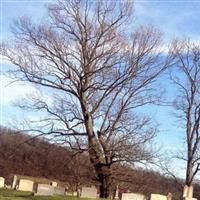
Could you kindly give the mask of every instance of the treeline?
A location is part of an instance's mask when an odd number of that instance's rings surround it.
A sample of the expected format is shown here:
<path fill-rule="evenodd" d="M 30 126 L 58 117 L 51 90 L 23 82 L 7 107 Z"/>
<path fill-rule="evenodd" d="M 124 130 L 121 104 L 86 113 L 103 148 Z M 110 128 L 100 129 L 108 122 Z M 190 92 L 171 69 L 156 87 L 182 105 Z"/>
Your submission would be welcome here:
<path fill-rule="evenodd" d="M 23 133 L 19 133 L 6 128 L 0 127 L 0 169 L 1 176 L 8 177 L 12 174 L 17 174 L 29 176 L 42 177 L 52 179 L 57 179 L 63 182 L 68 182 L 74 184 L 83 184 L 91 179 L 92 181 L 93 171 L 91 167 L 87 156 L 81 155 L 75 155 L 67 149 L 54 144 L 49 143 L 45 138 L 34 138 L 29 135 Z"/>
<path fill-rule="evenodd" d="M 66 148 L 50 143 L 44 138 L 34 138 L 26 134 L 16 132 L 6 128 L 0 127 L 0 176 L 7 178 L 8 184 L 11 184 L 11 178 L 12 174 L 17 174 L 29 176 L 42 177 L 50 179 L 57 179 L 63 182 L 68 182 L 74 189 L 80 185 L 88 185 L 97 184 L 96 180 L 95 173 L 90 163 L 87 155 L 81 154 L 75 154 Z M 183 185 L 181 180 L 177 180 L 165 177 L 156 172 L 150 171 L 132 169 L 131 167 L 117 165 L 112 168 L 114 172 L 113 179 L 114 184 L 112 189 L 114 190 L 114 185 L 119 184 L 121 192 L 129 190 L 133 192 L 137 192 L 149 195 L 153 193 L 167 194 L 169 191 L 175 195 L 175 199 L 180 199 L 182 194 L 182 187 Z M 200 187 L 196 184 L 194 195 L 195 197 L 200 198 L 200 193 L 199 195 Z"/>

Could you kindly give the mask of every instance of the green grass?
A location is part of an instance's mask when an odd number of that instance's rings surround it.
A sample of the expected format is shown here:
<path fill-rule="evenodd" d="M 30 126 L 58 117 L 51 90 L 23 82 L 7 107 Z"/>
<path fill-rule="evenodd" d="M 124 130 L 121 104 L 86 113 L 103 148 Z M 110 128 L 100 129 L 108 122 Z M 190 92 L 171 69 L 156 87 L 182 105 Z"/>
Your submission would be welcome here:
<path fill-rule="evenodd" d="M 80 198 L 79 198 L 71 196 L 34 196 L 33 193 L 27 192 L 22 192 L 14 190 L 8 189 L 0 189 L 0 200 L 90 200 L 92 199 Z M 103 200 L 102 198 L 101 200 Z"/>
<path fill-rule="evenodd" d="M 32 196 L 32 194 L 28 192 L 21 192 L 13 190 L 4 189 L 0 189 L 0 200 L 22 200 L 26 199 L 28 200 L 28 197 Z"/>
<path fill-rule="evenodd" d="M 7 189 L 0 189 L 0 200 L 78 200 L 78 198 L 77 197 L 73 197 L 67 196 L 69 197 L 63 196 L 50 196 L 52 197 L 46 196 L 34 196 L 33 193 L 27 192 L 23 192 Z"/>

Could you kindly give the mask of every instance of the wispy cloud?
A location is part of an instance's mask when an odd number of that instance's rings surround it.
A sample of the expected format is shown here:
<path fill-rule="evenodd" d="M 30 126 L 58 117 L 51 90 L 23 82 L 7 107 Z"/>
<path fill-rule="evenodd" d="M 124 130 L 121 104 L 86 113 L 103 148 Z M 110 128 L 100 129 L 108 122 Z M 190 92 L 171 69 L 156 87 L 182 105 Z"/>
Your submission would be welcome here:
<path fill-rule="evenodd" d="M 0 56 L 0 65 L 2 69 L 4 65 L 10 65 L 11 63 L 11 62 L 1 55 Z"/>
<path fill-rule="evenodd" d="M 34 92 L 36 89 L 34 87 L 27 84 L 26 83 L 18 82 L 10 83 L 14 81 L 13 80 L 9 78 L 4 75 L 0 75 L 0 77 L 2 84 L 0 86 L 0 90 L 1 90 L 3 95 L 0 95 L 0 101 L 2 105 L 10 105 L 17 100 L 18 100 L 23 97 L 29 93 Z"/>

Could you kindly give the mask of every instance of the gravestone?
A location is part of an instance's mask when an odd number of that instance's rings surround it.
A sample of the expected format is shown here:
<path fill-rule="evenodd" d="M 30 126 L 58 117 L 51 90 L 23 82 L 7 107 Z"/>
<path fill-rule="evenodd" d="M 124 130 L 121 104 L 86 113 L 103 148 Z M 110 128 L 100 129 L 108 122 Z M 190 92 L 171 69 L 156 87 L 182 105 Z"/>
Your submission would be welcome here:
<path fill-rule="evenodd" d="M 52 196 L 54 193 L 54 187 L 50 185 L 46 184 L 38 184 L 37 186 L 36 193 L 33 195 L 40 196 Z"/>
<path fill-rule="evenodd" d="M 81 196 L 83 198 L 97 198 L 97 189 L 94 187 L 82 187 Z"/>
<path fill-rule="evenodd" d="M 186 197 L 186 198 L 183 199 L 185 200 L 197 200 L 197 198 L 190 198 Z"/>
<path fill-rule="evenodd" d="M 5 188 L 8 189 L 12 189 L 12 186 L 10 185 L 5 185 Z"/>
<path fill-rule="evenodd" d="M 122 193 L 122 200 L 145 200 L 146 199 L 145 195 L 136 193 Z"/>
<path fill-rule="evenodd" d="M 54 187 L 54 194 L 59 195 L 65 195 L 65 188 L 59 187 Z"/>
<path fill-rule="evenodd" d="M 118 185 L 117 185 L 114 199 L 117 199 L 115 200 L 119 199 L 119 190 Z"/>
<path fill-rule="evenodd" d="M 1 177 L 0 178 L 0 188 L 4 187 L 5 185 L 5 178 Z"/>
<path fill-rule="evenodd" d="M 167 200 L 172 200 L 173 198 L 173 197 L 172 193 L 168 193 L 167 198 Z"/>
<path fill-rule="evenodd" d="M 17 181 L 18 179 L 16 175 L 14 175 L 13 178 L 12 189 L 16 189 Z"/>
<path fill-rule="evenodd" d="M 27 191 L 32 192 L 33 190 L 34 182 L 30 180 L 22 179 L 19 180 L 18 190 L 21 191 Z"/>
<path fill-rule="evenodd" d="M 67 191 L 66 194 L 68 196 L 76 196 L 80 195 L 81 198 L 81 194 L 77 192 L 73 192 Z"/>
<path fill-rule="evenodd" d="M 74 196 L 74 192 L 67 191 L 66 195 L 69 196 Z"/>
<path fill-rule="evenodd" d="M 149 200 L 167 200 L 167 196 L 158 194 L 151 194 L 151 199 Z"/>
<path fill-rule="evenodd" d="M 58 183 L 54 181 L 52 181 L 51 184 L 51 186 L 56 187 L 58 186 Z"/>
<path fill-rule="evenodd" d="M 188 190 L 188 186 L 186 184 L 183 189 L 183 198 L 187 197 Z"/>
<path fill-rule="evenodd" d="M 191 185 L 190 187 L 186 185 L 185 184 L 183 194 L 183 198 L 193 198 L 193 188 Z"/>

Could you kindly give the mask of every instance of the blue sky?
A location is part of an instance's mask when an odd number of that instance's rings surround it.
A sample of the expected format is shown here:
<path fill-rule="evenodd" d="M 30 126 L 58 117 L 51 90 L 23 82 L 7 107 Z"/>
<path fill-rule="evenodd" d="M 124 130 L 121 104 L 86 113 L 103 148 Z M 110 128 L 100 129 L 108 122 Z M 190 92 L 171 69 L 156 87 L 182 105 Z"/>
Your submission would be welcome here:
<path fill-rule="evenodd" d="M 164 39 L 166 43 L 176 37 L 190 37 L 192 41 L 199 42 L 200 40 L 200 0 L 192 0 L 188 1 L 184 0 L 164 0 L 166 1 L 158 0 L 135 0 L 135 15 L 133 23 L 137 24 L 151 24 L 160 29 L 164 34 Z M 24 1 L 16 0 L 1 0 L 1 32 L 0 36 L 1 40 L 10 38 L 10 25 L 12 24 L 13 20 L 25 15 L 31 16 L 33 20 L 44 20 L 46 13 L 45 6 L 49 1 L 40 1 L 36 0 L 34 1 L 22 0 Z M 145 108 L 143 111 L 150 115 L 156 121 L 160 124 L 160 132 L 157 138 L 156 143 L 162 147 L 163 151 L 173 151 L 179 148 L 182 148 L 183 142 L 183 136 L 177 125 L 177 121 L 173 118 L 172 111 L 169 107 L 154 107 Z M 1 116 L 0 123 L 3 125 L 10 126 L 10 122 L 19 118 L 27 117 L 27 113 L 21 111 L 13 106 L 13 102 L 19 99 L 20 96 L 27 93 L 27 91 L 33 90 L 31 86 L 18 83 L 7 86 L 10 80 L 1 73 L 1 88 L 0 86 L 1 93 L 0 97 L 1 107 Z M 7 63 L 1 60 L 1 71 L 4 71 L 11 66 Z M 172 89 L 167 79 L 163 79 L 163 87 L 167 86 L 168 91 Z M 166 98 L 173 99 L 173 92 L 166 93 Z M 36 117 L 31 115 L 30 115 L 30 117 Z M 183 176 L 183 173 L 179 174 Z"/>
<path fill-rule="evenodd" d="M 164 32 L 167 39 L 170 39 L 174 37 L 178 37 L 182 36 L 189 37 L 195 40 L 200 40 L 200 26 L 198 26 L 200 19 L 199 20 L 200 14 L 199 10 L 200 8 L 200 1 L 196 0 L 192 0 L 188 1 L 184 0 L 154 0 L 156 1 L 150 0 L 137 0 L 136 3 L 136 9 L 135 7 L 136 14 L 136 18 L 139 22 L 152 24 L 160 28 Z"/>

